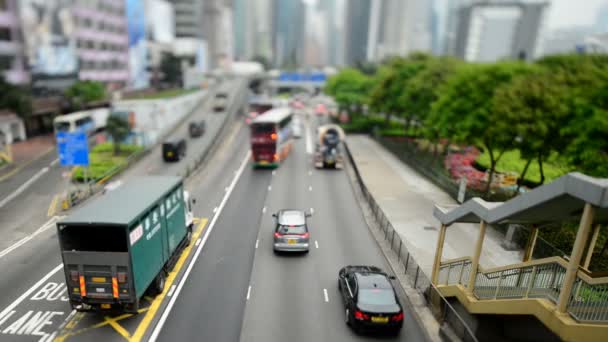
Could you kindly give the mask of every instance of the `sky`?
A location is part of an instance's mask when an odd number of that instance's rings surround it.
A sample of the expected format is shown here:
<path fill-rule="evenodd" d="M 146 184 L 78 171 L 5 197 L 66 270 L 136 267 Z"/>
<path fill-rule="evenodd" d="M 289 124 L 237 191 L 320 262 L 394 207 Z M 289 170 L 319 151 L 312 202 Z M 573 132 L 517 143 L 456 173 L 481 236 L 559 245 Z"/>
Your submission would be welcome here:
<path fill-rule="evenodd" d="M 596 20 L 596 14 L 602 5 L 608 3 L 608 0 L 552 0 L 551 3 L 548 16 L 548 28 L 552 29 L 571 26 L 586 26 L 594 24 Z"/>

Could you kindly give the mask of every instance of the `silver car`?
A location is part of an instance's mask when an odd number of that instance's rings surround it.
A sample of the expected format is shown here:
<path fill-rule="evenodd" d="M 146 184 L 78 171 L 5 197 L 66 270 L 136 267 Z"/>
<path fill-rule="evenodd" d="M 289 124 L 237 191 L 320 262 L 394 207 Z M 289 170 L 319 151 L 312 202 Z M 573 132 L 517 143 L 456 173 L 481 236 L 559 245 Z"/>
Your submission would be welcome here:
<path fill-rule="evenodd" d="M 306 219 L 311 216 L 310 214 L 300 210 L 283 209 L 273 215 L 275 222 L 273 248 L 275 252 L 309 252 L 309 240 L 310 236 L 307 224 L 306 223 Z"/>

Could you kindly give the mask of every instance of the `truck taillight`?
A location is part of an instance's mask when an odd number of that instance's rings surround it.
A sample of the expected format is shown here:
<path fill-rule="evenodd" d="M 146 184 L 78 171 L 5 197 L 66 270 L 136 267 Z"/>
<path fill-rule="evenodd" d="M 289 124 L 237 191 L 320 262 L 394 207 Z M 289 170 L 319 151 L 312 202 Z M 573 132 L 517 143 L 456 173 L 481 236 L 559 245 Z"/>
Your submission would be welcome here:
<path fill-rule="evenodd" d="M 118 283 L 125 283 L 127 278 L 127 276 L 125 272 L 119 272 L 118 271 L 117 276 Z"/>
<path fill-rule="evenodd" d="M 113 296 L 114 298 L 118 298 L 119 296 L 118 284 L 117 279 L 116 277 L 112 277 L 112 288 Z"/>
<path fill-rule="evenodd" d="M 277 135 L 276 133 L 272 133 L 270 136 L 273 141 L 276 140 L 277 140 Z"/>
<path fill-rule="evenodd" d="M 70 273 L 70 278 L 72 282 L 78 283 L 79 281 L 79 276 L 78 271 L 74 270 L 71 270 Z"/>
<path fill-rule="evenodd" d="M 81 297 L 85 297 L 86 295 L 86 285 L 84 276 L 79 276 L 80 292 Z"/>

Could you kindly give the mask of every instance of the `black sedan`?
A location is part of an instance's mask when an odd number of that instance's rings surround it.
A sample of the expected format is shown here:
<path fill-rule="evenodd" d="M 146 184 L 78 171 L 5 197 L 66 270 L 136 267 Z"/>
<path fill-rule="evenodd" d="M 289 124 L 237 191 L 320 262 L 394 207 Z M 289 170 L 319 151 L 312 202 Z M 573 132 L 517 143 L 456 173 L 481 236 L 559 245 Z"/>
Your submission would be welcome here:
<path fill-rule="evenodd" d="M 395 278 L 384 273 L 380 268 L 372 266 L 346 266 L 339 271 L 339 288 L 345 304 L 345 322 L 357 332 L 367 330 L 384 331 L 398 336 L 403 324 L 404 313 L 393 286 L 390 281 Z"/>

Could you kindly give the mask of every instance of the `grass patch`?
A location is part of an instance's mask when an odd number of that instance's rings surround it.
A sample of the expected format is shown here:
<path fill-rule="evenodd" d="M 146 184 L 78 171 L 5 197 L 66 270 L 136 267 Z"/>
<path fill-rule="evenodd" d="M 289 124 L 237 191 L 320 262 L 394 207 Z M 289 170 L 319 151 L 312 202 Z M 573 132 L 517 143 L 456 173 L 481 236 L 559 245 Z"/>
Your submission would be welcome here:
<path fill-rule="evenodd" d="M 113 143 L 103 143 L 95 146 L 91 151 L 89 157 L 90 165 L 87 172 L 87 178 L 97 181 L 108 175 L 111 170 L 126 166 L 128 157 L 135 153 L 141 151 L 144 147 L 133 145 L 121 145 L 121 149 L 119 155 L 113 155 Z M 72 180 L 78 182 L 83 182 L 85 178 L 85 171 L 83 167 L 76 167 L 72 174 Z"/>
<path fill-rule="evenodd" d="M 497 170 L 500 172 L 513 172 L 519 175 L 523 170 L 527 160 L 522 159 L 518 150 L 514 150 L 505 152 L 497 164 Z M 560 160 L 558 154 L 553 154 L 548 160 L 543 162 L 543 168 L 545 176 L 545 183 L 551 182 L 551 181 L 573 170 L 566 163 Z M 525 177 L 526 180 L 538 183 L 540 182 L 540 170 L 537 161 L 533 161 L 530 165 Z M 489 154 L 485 150 L 476 161 L 481 167 L 489 168 L 490 164 Z"/>
<path fill-rule="evenodd" d="M 146 99 L 150 100 L 157 99 L 163 99 L 176 97 L 186 95 L 200 90 L 198 89 L 168 89 L 170 90 L 165 90 L 153 93 L 145 94 L 140 94 L 127 97 L 127 99 Z"/>

